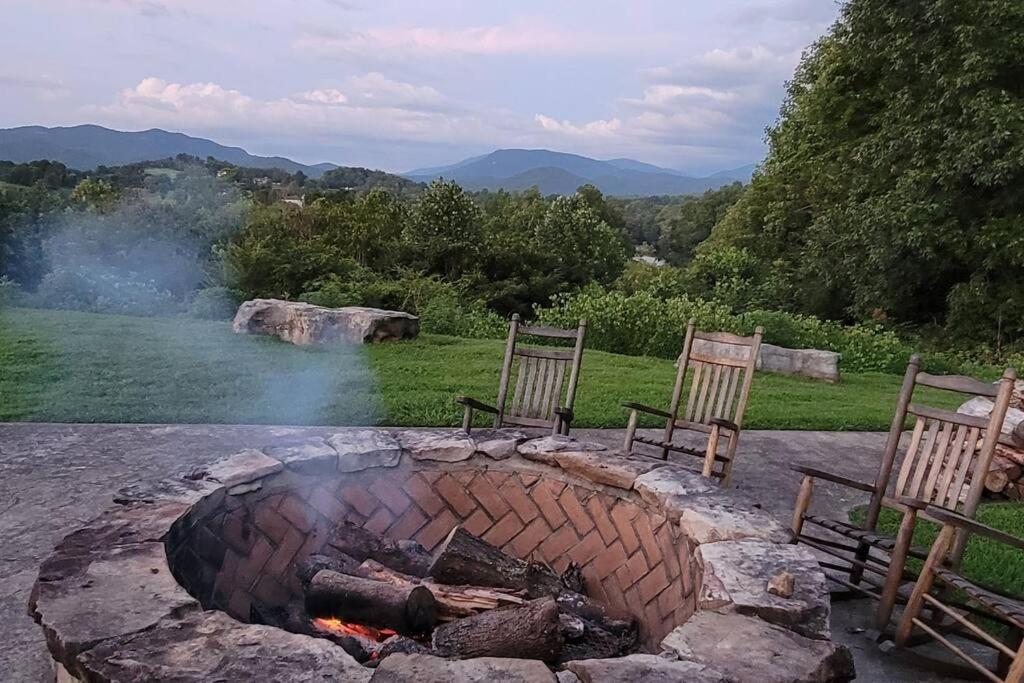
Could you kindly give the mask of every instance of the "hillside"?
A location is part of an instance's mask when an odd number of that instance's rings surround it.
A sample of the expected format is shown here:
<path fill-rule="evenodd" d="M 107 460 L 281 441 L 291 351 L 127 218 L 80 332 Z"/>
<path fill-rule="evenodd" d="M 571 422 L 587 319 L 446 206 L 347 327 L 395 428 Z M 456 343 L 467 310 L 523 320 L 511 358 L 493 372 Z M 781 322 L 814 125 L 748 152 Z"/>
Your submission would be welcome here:
<path fill-rule="evenodd" d="M 742 177 L 742 169 L 721 172 L 712 177 L 702 178 L 691 177 L 677 171 L 629 159 L 599 160 L 579 155 L 542 150 L 504 149 L 486 155 L 467 159 L 453 165 L 413 170 L 403 175 L 411 180 L 426 182 L 438 177 L 452 180 L 471 190 L 491 189 L 522 190 L 536 185 L 543 194 L 569 194 L 583 184 L 593 184 L 605 194 L 615 196 L 635 196 L 695 194 L 720 187 L 737 179 L 748 181 L 750 176 Z"/>
<path fill-rule="evenodd" d="M 211 157 L 238 166 L 256 168 L 276 168 L 292 173 L 300 171 L 313 178 L 318 178 L 326 171 L 336 168 L 336 164 L 324 163 L 308 166 L 283 157 L 265 157 L 250 154 L 241 148 L 225 146 L 207 139 L 156 129 L 135 132 L 119 131 L 93 125 L 81 125 L 68 127 L 27 126 L 0 130 L 0 159 L 22 163 L 42 159 L 59 161 L 71 168 L 90 170 L 100 165 L 116 166 L 186 154 L 202 158 Z"/>

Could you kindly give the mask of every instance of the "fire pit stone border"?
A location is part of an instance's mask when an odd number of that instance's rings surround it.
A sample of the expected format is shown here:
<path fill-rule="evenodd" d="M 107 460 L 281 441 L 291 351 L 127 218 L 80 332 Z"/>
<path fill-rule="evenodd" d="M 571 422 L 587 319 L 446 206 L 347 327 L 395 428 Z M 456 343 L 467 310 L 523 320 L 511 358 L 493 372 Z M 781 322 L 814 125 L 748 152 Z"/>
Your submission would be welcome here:
<path fill-rule="evenodd" d="M 190 533 L 190 549 L 204 561 L 197 566 L 221 566 L 226 543 L 197 523 L 210 511 L 239 507 L 246 495 L 314 476 L 436 462 L 440 466 L 523 472 L 577 479 L 598 490 L 640 501 L 652 515 L 660 515 L 694 548 L 693 609 L 729 624 L 727 631 L 757 634 L 766 650 L 780 652 L 779 661 L 799 662 L 816 681 L 849 680 L 854 675 L 851 653 L 829 641 L 829 596 L 824 576 L 806 548 L 789 544 L 788 533 L 768 515 L 745 504 L 737 493 L 720 489 L 693 472 L 663 461 L 608 451 L 602 446 L 562 437 L 530 438 L 510 430 L 482 430 L 470 436 L 453 431 L 346 429 L 328 438 L 296 438 L 261 449 L 245 450 L 198 470 L 164 481 L 121 489 L 109 509 L 65 538 L 42 564 L 28 610 L 44 631 L 60 680 L 130 681 L 159 679 L 174 672 L 191 676 L 180 680 L 206 680 L 212 671 L 232 679 L 254 676 L 264 680 L 310 680 L 315 672 L 331 671 L 340 680 L 367 681 L 375 674 L 329 641 L 239 621 L 218 610 L 207 609 L 175 579 L 166 553 Z M 714 629 L 700 629 L 679 625 L 661 642 L 662 656 L 633 655 L 616 659 L 569 662 L 559 681 L 575 674 L 588 681 L 638 681 L 654 672 L 683 680 L 745 680 L 743 657 L 726 657 L 729 641 Z M 411 672 L 455 670 L 476 661 L 485 668 L 516 660 L 469 660 L 459 665 L 428 655 L 391 655 L 376 669 L 398 681 Z M 777 680 L 801 680 L 782 670 Z M 759 681 L 776 680 L 766 668 Z"/>

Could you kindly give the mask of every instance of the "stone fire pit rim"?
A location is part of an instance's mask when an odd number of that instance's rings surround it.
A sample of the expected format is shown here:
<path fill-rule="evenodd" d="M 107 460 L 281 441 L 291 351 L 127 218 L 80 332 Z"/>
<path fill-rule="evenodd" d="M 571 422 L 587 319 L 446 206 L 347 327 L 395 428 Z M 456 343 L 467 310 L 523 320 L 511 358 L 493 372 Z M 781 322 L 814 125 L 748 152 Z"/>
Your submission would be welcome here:
<path fill-rule="evenodd" d="M 828 657 L 853 670 L 848 651 L 830 642 L 828 593 L 824 576 L 809 550 L 789 543 L 789 533 L 767 514 L 746 504 L 737 495 L 678 465 L 640 456 L 628 456 L 567 437 L 530 438 L 513 430 L 481 430 L 469 435 L 459 431 L 363 429 L 349 428 L 328 437 L 287 437 L 270 447 L 243 450 L 201 469 L 150 484 L 127 487 L 114 496 L 114 505 L 81 528 L 66 536 L 42 565 L 30 599 L 29 614 L 43 627 L 52 657 L 66 671 L 83 678 L 103 659 L 150 639 L 160 644 L 160 634 L 177 634 L 200 641 L 216 633 L 220 660 L 236 658 L 239 673 L 248 665 L 266 675 L 278 670 L 294 675 L 297 661 L 345 672 L 350 680 L 368 680 L 373 672 L 327 641 L 289 633 L 280 640 L 261 637 L 269 627 L 243 623 L 214 610 L 206 611 L 172 576 L 164 546 L 171 534 L 182 532 L 180 522 L 190 511 L 220 506 L 226 497 L 258 489 L 267 478 L 290 472 L 301 475 L 339 473 L 427 461 L 466 464 L 487 468 L 551 472 L 553 468 L 592 487 L 634 497 L 669 520 L 695 545 L 700 574 L 697 608 L 756 622 L 756 629 L 784 630 L 793 649 L 825 648 Z M 662 647 L 680 666 L 682 676 L 707 654 L 668 645 L 682 625 L 664 639 Z M 791 596 L 778 596 L 767 587 L 780 573 L 793 575 L 798 590 Z M 602 660 L 588 660 L 568 669 L 600 669 Z M 634 656 L 619 658 L 614 667 L 617 676 Z"/>

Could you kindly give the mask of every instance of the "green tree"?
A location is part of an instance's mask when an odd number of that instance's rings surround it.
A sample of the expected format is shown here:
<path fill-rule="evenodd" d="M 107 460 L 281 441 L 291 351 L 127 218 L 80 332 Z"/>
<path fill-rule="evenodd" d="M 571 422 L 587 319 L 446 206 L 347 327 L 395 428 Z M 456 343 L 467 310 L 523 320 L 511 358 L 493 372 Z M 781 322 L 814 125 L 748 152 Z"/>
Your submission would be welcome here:
<path fill-rule="evenodd" d="M 737 182 L 715 190 L 709 190 L 699 197 L 686 197 L 679 207 L 672 213 L 660 235 L 659 242 L 659 252 L 663 258 L 673 265 L 681 265 L 690 261 L 697 246 L 709 236 L 713 228 L 743 193 L 743 185 Z"/>
<path fill-rule="evenodd" d="M 481 248 L 482 224 L 480 211 L 470 196 L 454 183 L 436 179 L 415 200 L 405 231 L 405 238 L 420 264 L 429 272 L 441 275 L 450 280 L 456 280 L 474 268 Z"/>
<path fill-rule="evenodd" d="M 732 245 L 754 255 L 781 286 L 780 304 L 828 317 L 887 318 L 918 323 L 949 320 L 951 314 L 971 312 L 968 332 L 1024 334 L 1024 319 L 1011 307 L 1024 293 L 1024 192 L 1024 32 L 1024 4 L 1017 0 L 911 0 L 849 0 L 832 30 L 806 53 L 791 83 L 777 124 L 768 132 L 769 154 L 747 192 L 720 223 L 701 251 Z"/>
<path fill-rule="evenodd" d="M 75 186 L 71 196 L 73 201 L 89 209 L 100 212 L 109 211 L 119 199 L 120 193 L 109 181 L 90 178 L 85 178 Z"/>

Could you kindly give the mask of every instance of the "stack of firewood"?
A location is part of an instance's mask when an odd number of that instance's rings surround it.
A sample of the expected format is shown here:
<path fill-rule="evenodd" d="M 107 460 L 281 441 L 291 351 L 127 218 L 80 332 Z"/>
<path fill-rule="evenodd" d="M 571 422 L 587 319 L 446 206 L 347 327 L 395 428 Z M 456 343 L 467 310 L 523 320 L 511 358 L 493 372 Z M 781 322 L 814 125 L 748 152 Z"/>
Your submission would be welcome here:
<path fill-rule="evenodd" d="M 330 639 L 369 667 L 396 652 L 424 652 L 447 657 L 504 657 L 537 659 L 553 665 L 572 660 L 628 654 L 636 649 L 638 634 L 636 621 L 611 618 L 602 606 L 585 595 L 578 568 L 572 564 L 561 576 L 544 564 L 513 557 L 456 526 L 432 556 L 414 541 L 395 541 L 350 524 L 342 524 L 334 532 L 321 554 L 309 557 L 297 571 L 306 596 L 303 603 L 254 613 L 254 620 L 301 633 Z"/>
<path fill-rule="evenodd" d="M 1024 500 L 1024 381 L 1017 381 L 1015 387 L 1009 409 L 995 453 L 985 478 L 985 491 L 994 496 L 1008 498 L 1012 500 Z M 978 397 L 969 401 L 960 407 L 960 412 L 986 417 L 990 414 L 992 403 L 990 399 Z"/>

